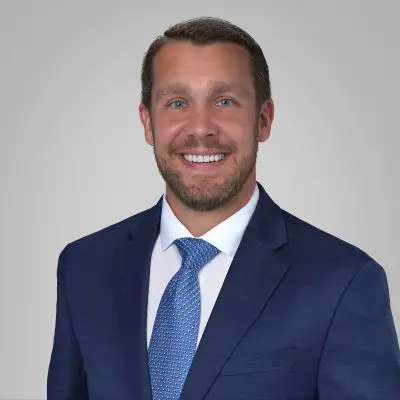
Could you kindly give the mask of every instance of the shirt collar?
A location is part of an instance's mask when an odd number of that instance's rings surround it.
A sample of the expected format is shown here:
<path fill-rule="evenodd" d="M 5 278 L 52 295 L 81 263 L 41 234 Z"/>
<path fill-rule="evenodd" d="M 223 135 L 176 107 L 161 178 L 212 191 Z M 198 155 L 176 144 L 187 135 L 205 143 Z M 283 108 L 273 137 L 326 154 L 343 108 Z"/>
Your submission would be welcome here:
<path fill-rule="evenodd" d="M 210 230 L 200 237 L 208 242 L 217 248 L 222 252 L 233 258 L 239 245 L 246 228 L 255 209 L 259 198 L 259 190 L 256 184 L 255 189 L 252 196 L 245 206 L 243 207 L 234 214 Z M 186 237 L 193 237 L 186 227 L 180 222 L 171 209 L 164 194 L 163 199 L 160 226 L 160 239 L 162 251 L 165 251 L 176 239 Z"/>

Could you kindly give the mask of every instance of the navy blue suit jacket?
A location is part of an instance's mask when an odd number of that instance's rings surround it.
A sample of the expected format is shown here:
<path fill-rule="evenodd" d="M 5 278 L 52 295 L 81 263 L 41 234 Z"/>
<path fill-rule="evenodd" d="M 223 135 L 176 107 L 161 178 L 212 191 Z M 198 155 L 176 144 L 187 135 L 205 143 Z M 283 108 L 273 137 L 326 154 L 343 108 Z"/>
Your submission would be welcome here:
<path fill-rule="evenodd" d="M 259 184 L 260 191 L 259 202 L 238 249 L 201 340 L 181 395 L 182 400 L 317 400 L 400 400 L 400 353 L 390 306 L 386 276 L 382 268 L 363 251 L 308 224 L 278 207 Z M 161 199 L 154 207 L 109 227 L 68 244 L 60 254 L 57 273 L 57 307 L 55 333 L 47 381 L 48 400 L 151 400 L 151 393 L 147 363 L 146 314 L 151 254 L 159 231 Z"/>

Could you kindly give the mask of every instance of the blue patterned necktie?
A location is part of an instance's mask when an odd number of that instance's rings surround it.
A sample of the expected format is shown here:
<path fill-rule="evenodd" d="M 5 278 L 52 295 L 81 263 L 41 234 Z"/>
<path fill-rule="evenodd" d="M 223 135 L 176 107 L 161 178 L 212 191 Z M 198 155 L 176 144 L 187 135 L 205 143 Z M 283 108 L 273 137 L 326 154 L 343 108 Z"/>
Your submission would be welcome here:
<path fill-rule="evenodd" d="M 200 291 L 198 273 L 202 267 L 218 254 L 219 250 L 203 239 L 193 238 L 182 238 L 175 241 L 182 258 L 182 264 L 179 270 L 168 283 L 161 300 L 157 313 L 149 346 L 149 369 L 153 396 L 153 400 L 178 400 L 194 356 L 196 349 L 200 317 Z"/>

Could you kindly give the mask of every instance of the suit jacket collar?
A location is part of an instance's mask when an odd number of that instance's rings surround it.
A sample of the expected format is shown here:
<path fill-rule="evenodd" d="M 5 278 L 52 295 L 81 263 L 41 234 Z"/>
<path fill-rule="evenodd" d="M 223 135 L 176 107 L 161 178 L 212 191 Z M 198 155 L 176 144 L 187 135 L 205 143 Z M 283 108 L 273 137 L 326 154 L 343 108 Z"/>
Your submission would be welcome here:
<path fill-rule="evenodd" d="M 278 256 L 277 250 L 287 242 L 287 235 L 282 211 L 272 200 L 261 185 L 257 183 L 260 193 L 258 203 L 244 234 L 219 295 L 199 345 L 181 395 L 182 400 L 198 400 L 204 398 L 229 356 L 266 305 L 273 292 L 289 268 L 289 264 Z M 150 266 L 152 251 L 159 232 L 162 201 L 162 196 L 155 206 L 134 217 L 129 229 L 128 240 L 116 290 L 119 297 L 120 321 L 122 340 L 125 347 L 126 361 L 131 380 L 133 393 L 141 395 L 137 398 L 151 400 L 151 394 L 147 360 L 147 343 L 146 339 L 147 305 Z"/>
<path fill-rule="evenodd" d="M 286 228 L 281 210 L 277 204 L 273 201 L 259 182 L 257 182 L 259 193 L 258 203 L 246 229 L 246 233 L 253 234 L 272 249 L 276 249 L 287 242 Z M 163 195 L 152 208 L 148 209 L 133 217 L 132 222 L 129 226 L 129 239 L 135 238 L 136 234 L 141 234 L 144 230 L 150 234 L 155 241 L 159 233 L 160 221 L 162 211 Z"/>

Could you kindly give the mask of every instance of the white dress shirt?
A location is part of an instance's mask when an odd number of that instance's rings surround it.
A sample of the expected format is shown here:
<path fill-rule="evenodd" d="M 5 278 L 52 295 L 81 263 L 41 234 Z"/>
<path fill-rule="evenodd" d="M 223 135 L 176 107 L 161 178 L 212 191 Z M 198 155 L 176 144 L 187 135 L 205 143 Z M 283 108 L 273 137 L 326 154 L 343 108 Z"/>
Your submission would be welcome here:
<path fill-rule="evenodd" d="M 258 202 L 259 190 L 256 184 L 255 190 L 251 198 L 244 207 L 200 237 L 220 250 L 220 253 L 202 268 L 199 273 L 199 278 L 201 301 L 201 312 L 197 345 L 198 345 L 229 268 L 239 245 L 245 230 Z M 166 287 L 169 282 L 181 266 L 181 256 L 174 242 L 177 238 L 194 237 L 177 218 L 170 207 L 164 194 L 160 224 L 160 232 L 153 251 L 151 261 L 147 316 L 147 345 L 149 345 L 158 307 Z"/>

